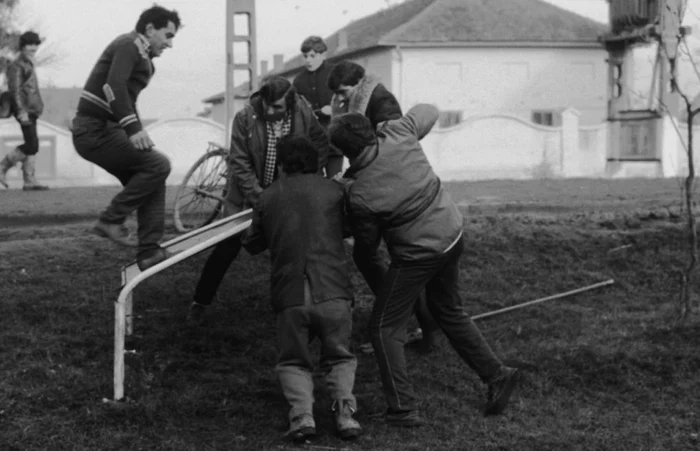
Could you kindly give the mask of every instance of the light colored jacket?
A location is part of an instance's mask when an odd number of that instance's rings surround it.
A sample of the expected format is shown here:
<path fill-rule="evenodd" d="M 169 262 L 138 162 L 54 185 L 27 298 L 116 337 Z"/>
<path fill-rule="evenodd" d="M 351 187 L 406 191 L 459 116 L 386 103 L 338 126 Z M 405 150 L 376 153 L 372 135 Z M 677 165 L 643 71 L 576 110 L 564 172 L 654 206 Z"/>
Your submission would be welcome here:
<path fill-rule="evenodd" d="M 422 104 L 414 107 L 403 117 L 383 123 L 377 131 L 377 144 L 368 147 L 352 162 L 344 177 L 351 179 L 346 189 L 350 221 L 356 243 L 370 249 L 376 249 L 383 237 L 394 262 L 413 261 L 441 256 L 462 235 L 463 219 L 461 214 L 430 165 L 419 142 L 432 128 L 438 118 L 438 109 L 431 105 Z"/>

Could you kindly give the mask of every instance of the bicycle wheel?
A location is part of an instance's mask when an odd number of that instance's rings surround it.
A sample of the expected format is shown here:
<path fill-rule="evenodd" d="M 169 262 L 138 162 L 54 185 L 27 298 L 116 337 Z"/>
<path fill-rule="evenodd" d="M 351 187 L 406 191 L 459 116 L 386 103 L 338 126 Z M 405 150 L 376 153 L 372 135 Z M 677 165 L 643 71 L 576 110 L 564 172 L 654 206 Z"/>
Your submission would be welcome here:
<path fill-rule="evenodd" d="M 208 151 L 197 160 L 188 172 L 177 190 L 174 208 L 174 225 L 179 232 L 187 232 L 209 224 L 223 213 L 224 200 L 227 187 L 227 151 L 218 147 Z"/>

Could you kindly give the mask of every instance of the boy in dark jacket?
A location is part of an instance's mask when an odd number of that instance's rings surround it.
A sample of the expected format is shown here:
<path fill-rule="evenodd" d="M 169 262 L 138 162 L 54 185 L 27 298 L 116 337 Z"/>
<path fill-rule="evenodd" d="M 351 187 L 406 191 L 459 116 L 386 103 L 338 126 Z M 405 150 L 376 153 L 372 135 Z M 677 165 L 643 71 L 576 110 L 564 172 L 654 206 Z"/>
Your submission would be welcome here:
<path fill-rule="evenodd" d="M 342 61 L 334 66 L 328 77 L 328 88 L 335 93 L 332 102 L 333 116 L 344 113 L 357 113 L 365 115 L 375 128 L 380 124 L 388 120 L 398 119 L 403 115 L 400 106 L 394 95 L 379 81 L 378 77 L 366 73 L 363 67 L 350 61 Z"/>
<path fill-rule="evenodd" d="M 334 93 L 328 88 L 327 81 L 333 66 L 326 61 L 327 46 L 320 36 L 310 36 L 303 41 L 300 49 L 304 59 L 306 70 L 300 73 L 293 81 L 293 85 L 299 95 L 309 102 L 321 125 L 326 129 L 330 123 L 331 113 L 331 101 Z M 325 169 L 327 177 L 332 177 L 341 172 L 344 158 L 339 150 L 330 147 Z"/>
<path fill-rule="evenodd" d="M 289 414 L 290 428 L 288 434 L 295 439 L 302 439 L 315 434 L 315 424 L 312 412 L 313 398 L 312 360 L 308 344 L 317 335 L 321 341 L 321 365 L 333 402 L 337 431 L 344 438 L 356 437 L 361 431 L 360 425 L 352 417 L 356 408 L 356 401 L 352 393 L 357 362 L 349 349 L 352 324 L 351 304 L 352 294 L 343 242 L 344 230 L 344 192 L 338 184 L 318 174 L 318 152 L 309 138 L 289 136 L 281 139 L 277 144 L 277 153 L 282 175 L 262 193 L 246 248 L 252 253 L 257 253 L 269 246 L 272 266 L 271 275 L 271 301 L 277 316 L 277 326 L 279 355 L 276 370 L 284 393 L 291 407 Z"/>
<path fill-rule="evenodd" d="M 230 179 L 226 197 L 225 214 L 231 215 L 249 208 L 258 209 L 260 194 L 278 177 L 279 162 L 276 155 L 276 144 L 283 136 L 307 136 L 318 149 L 318 169 L 322 168 L 326 163 L 328 151 L 328 137 L 307 103 L 300 98 L 290 82 L 283 77 L 273 76 L 264 81 L 259 91 L 253 94 L 243 109 L 237 112 L 233 121 L 229 162 Z M 189 319 L 194 323 L 202 323 L 206 309 L 212 302 L 227 270 L 236 258 L 243 245 L 243 237 L 236 235 L 217 244 L 207 259 L 195 289 L 193 302 L 190 308 Z"/>
<path fill-rule="evenodd" d="M 11 109 L 21 128 L 24 142 L 6 155 L 0 163 L 0 183 L 7 188 L 6 172 L 20 162 L 22 163 L 23 181 L 23 191 L 47 190 L 49 186 L 41 185 L 36 178 L 36 155 L 39 150 L 39 141 L 37 133 L 37 121 L 43 111 L 43 103 L 40 93 L 35 68 L 35 57 L 38 47 L 42 43 L 40 38 L 35 32 L 29 31 L 21 35 L 19 41 L 20 54 L 14 62 L 7 68 L 8 91 L 11 97 Z"/>

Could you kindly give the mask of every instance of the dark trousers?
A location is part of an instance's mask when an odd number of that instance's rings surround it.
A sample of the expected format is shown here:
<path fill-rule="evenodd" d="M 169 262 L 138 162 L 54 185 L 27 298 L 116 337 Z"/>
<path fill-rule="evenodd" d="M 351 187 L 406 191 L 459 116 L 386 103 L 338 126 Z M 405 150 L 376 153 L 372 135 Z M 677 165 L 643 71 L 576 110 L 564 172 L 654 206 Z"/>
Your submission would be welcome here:
<path fill-rule="evenodd" d="M 74 146 L 81 157 L 99 166 L 117 178 L 123 186 L 123 190 L 114 197 L 109 205 L 99 216 L 104 223 L 122 224 L 128 215 L 137 211 L 139 251 L 144 251 L 156 248 L 164 233 L 164 218 L 166 186 L 165 182 L 171 170 L 170 161 L 165 155 L 156 150 L 140 150 L 134 147 L 123 129 L 116 123 L 88 117 L 79 116 L 74 119 L 72 132 Z"/>
<path fill-rule="evenodd" d="M 36 155 L 39 150 L 39 141 L 37 131 L 37 117 L 33 115 L 30 115 L 30 121 L 27 125 L 20 122 L 21 130 L 23 135 L 24 143 L 17 147 L 22 153 L 28 156 Z"/>
<path fill-rule="evenodd" d="M 374 295 L 377 296 L 387 272 L 387 266 L 379 253 L 373 250 L 368 250 L 357 244 L 353 248 L 353 261 Z M 426 296 L 424 291 L 421 291 L 414 308 L 415 315 L 424 337 L 431 341 L 431 337 L 439 328 L 439 326 L 428 309 Z"/>
<path fill-rule="evenodd" d="M 455 350 L 485 383 L 496 377 L 502 365 L 465 309 L 460 294 L 459 259 L 463 251 L 462 239 L 446 253 L 436 258 L 412 262 L 392 263 L 382 283 L 370 320 L 370 332 L 377 362 L 381 375 L 386 398 L 390 412 L 403 412 L 416 409 L 416 398 L 407 374 L 404 350 L 407 324 L 420 293 L 425 289 L 428 308 Z"/>
<path fill-rule="evenodd" d="M 240 234 L 232 237 L 220 242 L 216 245 L 206 261 L 199 280 L 196 286 L 194 296 L 194 301 L 203 305 L 210 305 L 223 279 L 226 272 L 241 250 L 242 242 Z"/>

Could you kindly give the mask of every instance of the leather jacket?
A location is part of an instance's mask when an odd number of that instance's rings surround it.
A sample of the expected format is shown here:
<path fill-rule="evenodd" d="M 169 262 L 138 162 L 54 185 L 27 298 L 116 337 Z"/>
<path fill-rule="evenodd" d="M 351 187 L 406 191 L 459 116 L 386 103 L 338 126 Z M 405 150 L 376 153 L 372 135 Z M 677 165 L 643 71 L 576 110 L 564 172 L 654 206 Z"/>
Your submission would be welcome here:
<path fill-rule="evenodd" d="M 36 74 L 33 62 L 22 54 L 19 55 L 7 69 L 8 90 L 12 97 L 12 111 L 14 116 L 17 117 L 22 113 L 26 113 L 31 116 L 39 117 L 42 114 L 44 105 L 40 93 Z"/>

